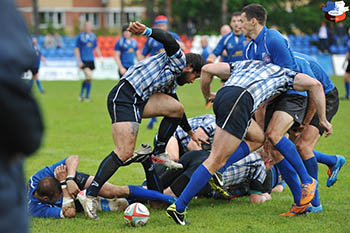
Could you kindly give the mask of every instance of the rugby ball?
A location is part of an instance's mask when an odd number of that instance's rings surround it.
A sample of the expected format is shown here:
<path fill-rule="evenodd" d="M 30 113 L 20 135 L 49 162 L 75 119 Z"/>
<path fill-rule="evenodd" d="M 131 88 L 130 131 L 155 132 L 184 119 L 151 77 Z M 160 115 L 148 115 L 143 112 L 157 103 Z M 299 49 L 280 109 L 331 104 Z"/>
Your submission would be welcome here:
<path fill-rule="evenodd" d="M 124 219 L 127 225 L 129 225 L 135 227 L 140 226 L 144 226 L 147 222 L 150 216 L 149 211 L 146 206 L 140 203 L 134 203 L 130 205 L 129 205 L 124 212 Z"/>

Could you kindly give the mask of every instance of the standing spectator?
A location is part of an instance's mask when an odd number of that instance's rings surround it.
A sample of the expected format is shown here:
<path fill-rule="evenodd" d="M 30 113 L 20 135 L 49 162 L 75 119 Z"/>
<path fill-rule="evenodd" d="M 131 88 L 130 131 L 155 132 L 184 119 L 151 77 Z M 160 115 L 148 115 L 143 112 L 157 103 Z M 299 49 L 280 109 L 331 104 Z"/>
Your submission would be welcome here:
<path fill-rule="evenodd" d="M 29 38 L 28 32 L 24 23 L 12 0 L 2 0 L 0 3 L 0 26 L 2 30 L 0 38 L 0 48 L 2 53 L 0 60 L 0 160 L 0 233 L 25 233 L 29 232 L 27 210 L 26 188 L 23 171 L 23 159 L 37 150 L 40 146 L 43 130 L 43 124 L 37 103 L 32 96 L 28 87 L 21 78 L 23 72 L 32 67 L 35 61 L 35 56 L 33 48 L 30 42 L 25 38 Z"/>
<path fill-rule="evenodd" d="M 32 78 L 29 82 L 31 89 L 34 81 L 34 79 L 36 83 L 40 92 L 43 93 L 44 93 L 44 91 L 39 80 L 38 73 L 40 66 L 41 61 L 44 61 L 42 62 L 46 63 L 46 61 L 44 57 L 41 53 L 37 45 L 37 40 L 34 36 L 32 39 L 32 41 L 33 47 L 35 51 L 36 58 L 35 59 L 35 63 L 33 67 L 29 70 L 32 72 Z"/>
<path fill-rule="evenodd" d="M 202 36 L 201 38 L 201 42 L 202 52 L 201 54 L 205 61 L 205 63 L 208 57 L 211 52 L 211 50 L 208 44 L 207 36 Z"/>
<path fill-rule="evenodd" d="M 193 23 L 192 19 L 189 18 L 187 21 L 186 26 L 186 32 L 187 40 L 193 39 L 192 38 L 193 36 L 196 32 L 196 30 L 194 22 Z"/>
<path fill-rule="evenodd" d="M 91 88 L 92 72 L 95 68 L 94 57 L 93 51 L 95 50 L 98 56 L 101 57 L 101 53 L 99 48 L 97 46 L 97 42 L 95 34 L 92 31 L 92 25 L 88 22 L 84 22 L 84 31 L 78 35 L 75 50 L 75 54 L 79 68 L 82 69 L 85 75 L 85 78 L 82 84 L 80 95 L 79 97 L 80 101 L 84 101 L 89 102 L 90 100 L 90 92 Z M 84 93 L 86 89 L 86 94 L 84 100 Z"/>
<path fill-rule="evenodd" d="M 320 47 L 321 52 L 328 52 L 329 42 L 329 33 L 330 33 L 328 28 L 327 27 L 325 22 L 322 22 L 320 29 L 319 27 L 318 35 L 320 46 Z"/>
<path fill-rule="evenodd" d="M 116 43 L 114 49 L 114 58 L 118 66 L 119 70 L 119 76 L 122 77 L 126 72 L 130 66 L 134 65 L 135 61 L 136 54 L 138 49 L 137 41 L 131 37 L 131 33 L 126 29 L 128 29 L 128 25 L 124 25 L 122 29 L 122 36 Z"/>
<path fill-rule="evenodd" d="M 60 48 L 64 47 L 63 46 L 63 42 L 62 38 L 60 34 L 56 32 L 54 36 L 54 40 L 55 46 L 57 49 Z"/>
<path fill-rule="evenodd" d="M 346 28 L 344 26 L 343 22 L 338 22 L 340 23 L 336 24 L 335 30 L 337 45 L 339 46 L 343 46 L 345 45 L 345 41 L 347 32 Z"/>
<path fill-rule="evenodd" d="M 51 33 L 47 33 L 44 40 L 44 45 L 46 49 L 56 48 L 55 47 L 55 42 L 54 38 Z"/>

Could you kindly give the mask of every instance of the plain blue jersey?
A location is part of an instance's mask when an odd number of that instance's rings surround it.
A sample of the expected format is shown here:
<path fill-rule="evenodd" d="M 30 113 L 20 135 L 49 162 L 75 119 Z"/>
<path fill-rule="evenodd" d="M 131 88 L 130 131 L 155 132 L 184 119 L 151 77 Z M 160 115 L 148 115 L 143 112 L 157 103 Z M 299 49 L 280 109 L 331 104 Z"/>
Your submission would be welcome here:
<path fill-rule="evenodd" d="M 142 51 L 142 55 L 144 56 L 148 56 L 146 55 L 150 54 L 150 56 L 153 56 L 161 52 L 165 51 L 164 48 L 163 44 L 159 42 L 153 38 L 152 37 L 148 37 L 145 43 L 145 45 Z M 179 37 L 176 33 L 168 31 L 173 37 L 176 40 L 181 42 L 180 38 Z"/>
<path fill-rule="evenodd" d="M 95 34 L 91 32 L 92 33 L 89 33 L 83 32 L 79 34 L 76 41 L 76 48 L 79 48 L 81 59 L 84 62 L 90 61 L 94 61 L 94 58 L 93 51 L 97 46 L 97 42 Z"/>
<path fill-rule="evenodd" d="M 209 46 L 205 46 L 207 47 L 203 48 L 201 55 L 204 59 L 206 63 L 206 61 L 207 59 L 210 54 L 211 50 L 210 52 L 210 47 Z"/>
<path fill-rule="evenodd" d="M 124 68 L 128 69 L 130 66 L 134 65 L 135 61 L 136 52 L 138 48 L 137 42 L 134 38 L 126 39 L 123 37 L 117 41 L 114 48 L 115 51 L 119 51 L 120 53 L 120 59 L 122 64 Z"/>
<path fill-rule="evenodd" d="M 244 59 L 253 60 L 260 60 L 266 63 L 272 63 L 281 67 L 290 69 L 297 72 L 301 72 L 298 68 L 292 51 L 290 47 L 287 39 L 277 31 L 272 29 L 268 29 L 267 27 L 263 27 L 263 28 L 255 40 L 251 40 L 245 47 L 243 51 L 243 55 Z M 287 94 L 297 94 L 307 96 L 307 92 L 300 92 L 293 90 L 289 90 Z"/>
<path fill-rule="evenodd" d="M 221 55 L 225 49 L 227 53 L 227 57 L 223 58 L 223 62 L 233 62 L 243 60 L 242 52 L 244 47 L 246 43 L 246 38 L 245 38 L 242 33 L 238 38 L 234 33 L 235 32 L 230 32 L 221 38 L 215 49 L 214 49 L 212 53 L 217 57 Z"/>
<path fill-rule="evenodd" d="M 313 58 L 307 55 L 300 53 L 294 52 L 294 56 L 296 60 L 298 65 L 305 67 L 309 70 L 311 70 L 312 74 L 311 75 L 307 73 L 310 76 L 316 79 L 322 84 L 324 91 L 325 94 L 327 94 L 335 88 L 334 84 L 330 78 L 318 62 Z M 303 71 L 302 69 L 302 73 L 306 73 Z"/>
<path fill-rule="evenodd" d="M 56 163 L 51 166 L 48 166 L 42 169 L 37 172 L 30 178 L 29 183 L 29 190 L 28 195 L 29 195 L 28 199 L 29 211 L 30 215 L 36 217 L 43 217 L 60 218 L 64 216 L 61 214 L 62 206 L 62 196 L 59 201 L 54 204 L 50 204 L 44 203 L 40 201 L 34 197 L 34 193 L 40 180 L 45 177 L 54 177 L 54 172 L 55 168 L 62 164 L 65 164 L 66 159 L 64 159 Z"/>
<path fill-rule="evenodd" d="M 36 57 L 35 59 L 35 63 L 34 68 L 38 68 L 40 67 L 41 57 L 41 53 L 38 47 L 34 47 Z"/>

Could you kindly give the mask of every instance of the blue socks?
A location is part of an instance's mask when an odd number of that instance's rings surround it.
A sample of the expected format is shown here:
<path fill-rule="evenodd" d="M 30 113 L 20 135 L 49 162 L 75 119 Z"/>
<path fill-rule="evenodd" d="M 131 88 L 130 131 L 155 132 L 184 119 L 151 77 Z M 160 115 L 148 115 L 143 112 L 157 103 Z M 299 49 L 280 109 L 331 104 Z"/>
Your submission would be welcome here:
<path fill-rule="evenodd" d="M 283 178 L 289 187 L 292 193 L 294 200 L 294 202 L 298 205 L 300 205 L 301 191 L 301 185 L 299 181 L 298 176 L 295 170 L 291 165 L 285 158 L 278 163 L 275 164 L 278 168 Z"/>
<path fill-rule="evenodd" d="M 295 146 L 289 139 L 284 136 L 281 139 L 274 147 L 283 155 L 294 168 L 297 172 L 299 176 L 302 183 L 303 184 L 308 184 L 312 183 L 312 179 L 308 173 L 298 152 Z"/>
<path fill-rule="evenodd" d="M 40 92 L 43 93 L 44 92 L 40 82 L 37 78 L 36 83 Z"/>
<path fill-rule="evenodd" d="M 83 97 L 85 89 L 86 89 L 86 84 L 88 83 L 84 80 L 82 83 L 81 92 L 80 93 L 80 97 Z"/>
<path fill-rule="evenodd" d="M 317 161 L 315 157 L 313 157 L 307 160 L 304 160 L 304 163 L 306 168 L 308 172 L 312 177 L 318 181 L 318 166 Z M 318 188 L 317 188 L 314 199 L 311 202 L 312 205 L 316 207 L 318 207 L 320 205 L 320 201 L 318 193 Z"/>
<path fill-rule="evenodd" d="M 192 175 L 190 180 L 186 187 L 183 191 L 178 199 L 175 203 L 176 205 L 176 210 L 181 213 L 184 212 L 187 206 L 190 201 L 207 183 L 211 178 L 213 176 L 203 164 L 201 164 Z"/>
<path fill-rule="evenodd" d="M 86 82 L 85 86 L 86 84 L 86 99 L 90 99 L 89 98 L 91 87 L 91 81 L 87 82 Z"/>
<path fill-rule="evenodd" d="M 345 82 L 346 96 L 346 98 L 349 98 L 350 92 L 350 82 Z"/>
<path fill-rule="evenodd" d="M 163 194 L 157 191 L 145 189 L 141 187 L 133 185 L 129 185 L 129 194 L 128 198 L 131 199 L 133 199 L 139 201 L 151 200 L 158 201 L 162 201 L 170 204 L 174 203 L 170 200 L 174 200 L 173 196 Z"/>
<path fill-rule="evenodd" d="M 337 160 L 336 156 L 332 155 L 325 154 L 314 150 L 313 152 L 317 160 L 317 162 L 322 163 L 328 166 L 328 167 L 332 167 L 336 165 L 337 161 Z"/>
<path fill-rule="evenodd" d="M 249 155 L 250 151 L 249 147 L 246 142 L 242 141 L 239 146 L 230 156 L 223 167 L 217 171 L 221 172 L 219 173 L 223 173 L 227 168 L 228 167 L 234 163 L 240 160 L 248 155 Z"/>

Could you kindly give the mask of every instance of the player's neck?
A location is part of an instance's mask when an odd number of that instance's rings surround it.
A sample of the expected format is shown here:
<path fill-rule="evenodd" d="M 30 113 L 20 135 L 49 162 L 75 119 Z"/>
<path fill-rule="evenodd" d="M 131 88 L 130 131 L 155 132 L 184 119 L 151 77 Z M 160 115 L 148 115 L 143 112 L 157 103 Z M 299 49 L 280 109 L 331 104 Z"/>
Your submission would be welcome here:
<path fill-rule="evenodd" d="M 251 38 L 251 39 L 255 40 L 263 29 L 264 27 L 264 26 L 259 24 L 256 26 L 256 30 L 252 33 Z"/>

